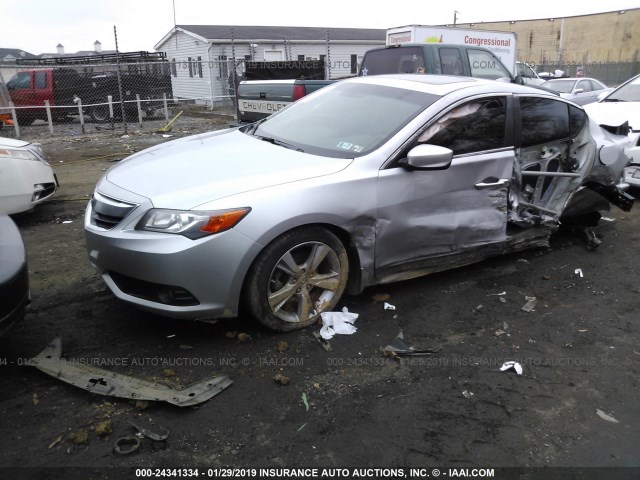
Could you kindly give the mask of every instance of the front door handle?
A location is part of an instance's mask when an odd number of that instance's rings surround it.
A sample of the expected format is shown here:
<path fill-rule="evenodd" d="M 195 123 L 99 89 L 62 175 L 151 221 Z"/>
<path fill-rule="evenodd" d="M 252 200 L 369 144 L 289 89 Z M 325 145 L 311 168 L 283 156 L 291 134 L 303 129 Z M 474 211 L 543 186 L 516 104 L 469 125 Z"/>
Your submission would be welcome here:
<path fill-rule="evenodd" d="M 475 184 L 476 189 L 484 189 L 498 187 L 502 186 L 509 183 L 510 179 L 505 179 L 485 178 L 482 182 Z"/>

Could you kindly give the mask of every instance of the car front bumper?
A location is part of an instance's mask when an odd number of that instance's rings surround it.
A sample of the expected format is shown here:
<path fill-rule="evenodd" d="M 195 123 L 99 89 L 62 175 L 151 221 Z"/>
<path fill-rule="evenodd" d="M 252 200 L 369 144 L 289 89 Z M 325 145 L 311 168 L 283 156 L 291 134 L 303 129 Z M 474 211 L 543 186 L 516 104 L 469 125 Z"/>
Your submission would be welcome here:
<path fill-rule="evenodd" d="M 52 168 L 44 162 L 19 159 L 3 159 L 1 169 L 3 173 L 0 177 L 0 210 L 8 214 L 20 213 L 31 210 L 38 204 L 52 197 L 59 186 L 58 181 Z"/>
<path fill-rule="evenodd" d="M 123 223 L 110 230 L 99 228 L 91 224 L 91 205 L 89 203 L 85 219 L 86 242 L 90 261 L 114 294 L 119 298 L 140 308 L 173 318 L 194 319 L 224 318 L 237 316 L 240 296 L 245 275 L 261 247 L 253 241 L 233 229 L 217 234 L 195 240 L 179 235 L 134 230 L 133 226 L 147 209 L 136 209 Z"/>
<path fill-rule="evenodd" d="M 24 318 L 25 311 L 27 306 L 30 302 L 30 297 L 27 262 L 25 261 L 13 277 L 0 286 L 0 335 L 4 334 L 13 326 Z"/>

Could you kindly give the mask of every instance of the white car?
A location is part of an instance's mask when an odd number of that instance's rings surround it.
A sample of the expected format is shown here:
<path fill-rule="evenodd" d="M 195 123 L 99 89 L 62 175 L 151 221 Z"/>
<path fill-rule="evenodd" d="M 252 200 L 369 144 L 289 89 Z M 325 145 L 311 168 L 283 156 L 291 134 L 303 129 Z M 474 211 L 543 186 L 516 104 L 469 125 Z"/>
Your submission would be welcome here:
<path fill-rule="evenodd" d="M 624 151 L 631 159 L 631 165 L 624 170 L 624 181 L 635 187 L 640 187 L 640 75 L 637 75 L 621 85 L 610 93 L 602 98 L 597 102 L 583 106 L 590 117 L 601 125 L 617 126 L 627 121 L 630 128 L 629 134 L 630 140 L 630 146 Z"/>
<path fill-rule="evenodd" d="M 576 77 L 572 78 L 561 78 L 551 79 L 540 85 L 555 91 L 559 93 L 561 97 L 572 101 L 580 105 L 584 105 L 595 102 L 605 94 L 610 93 L 613 89 L 608 87 L 598 80 L 593 78 L 581 78 Z"/>
<path fill-rule="evenodd" d="M 52 196 L 57 189 L 59 185 L 54 171 L 47 161 L 39 145 L 19 140 L 0 137 L 0 211 L 10 215 L 31 210 L 38 204 Z"/>

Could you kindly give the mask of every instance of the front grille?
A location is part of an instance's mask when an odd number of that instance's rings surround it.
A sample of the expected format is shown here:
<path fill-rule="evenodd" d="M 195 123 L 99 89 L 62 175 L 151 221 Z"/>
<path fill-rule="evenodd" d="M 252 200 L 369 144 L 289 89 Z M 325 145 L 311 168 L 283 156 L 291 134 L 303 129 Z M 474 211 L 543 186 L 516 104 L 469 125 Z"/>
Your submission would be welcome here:
<path fill-rule="evenodd" d="M 114 272 L 110 270 L 109 275 L 119 289 L 126 294 L 149 301 L 176 306 L 191 306 L 198 305 L 199 301 L 187 290 L 180 287 L 168 285 L 158 284 L 137 279 Z"/>
<path fill-rule="evenodd" d="M 137 204 L 128 203 L 116 199 L 110 198 L 95 192 L 91 201 L 92 212 L 91 213 L 91 224 L 104 229 L 109 230 L 116 226 L 133 210 L 137 207 Z"/>

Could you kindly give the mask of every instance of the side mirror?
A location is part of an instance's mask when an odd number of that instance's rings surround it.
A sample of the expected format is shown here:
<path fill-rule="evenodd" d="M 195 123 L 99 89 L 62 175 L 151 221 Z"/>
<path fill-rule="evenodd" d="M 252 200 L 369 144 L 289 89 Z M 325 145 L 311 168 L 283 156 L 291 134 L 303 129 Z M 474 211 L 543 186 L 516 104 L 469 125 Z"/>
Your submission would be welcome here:
<path fill-rule="evenodd" d="M 409 151 L 407 158 L 402 161 L 401 165 L 413 170 L 443 170 L 448 168 L 451 164 L 453 153 L 450 149 L 436 145 L 424 144 L 416 146 Z"/>
<path fill-rule="evenodd" d="M 577 88 L 574 92 L 575 94 L 584 93 L 584 89 L 582 88 Z"/>
<path fill-rule="evenodd" d="M 516 76 L 513 82 L 513 83 L 521 85 L 525 85 L 526 83 L 525 78 L 522 76 Z"/>

